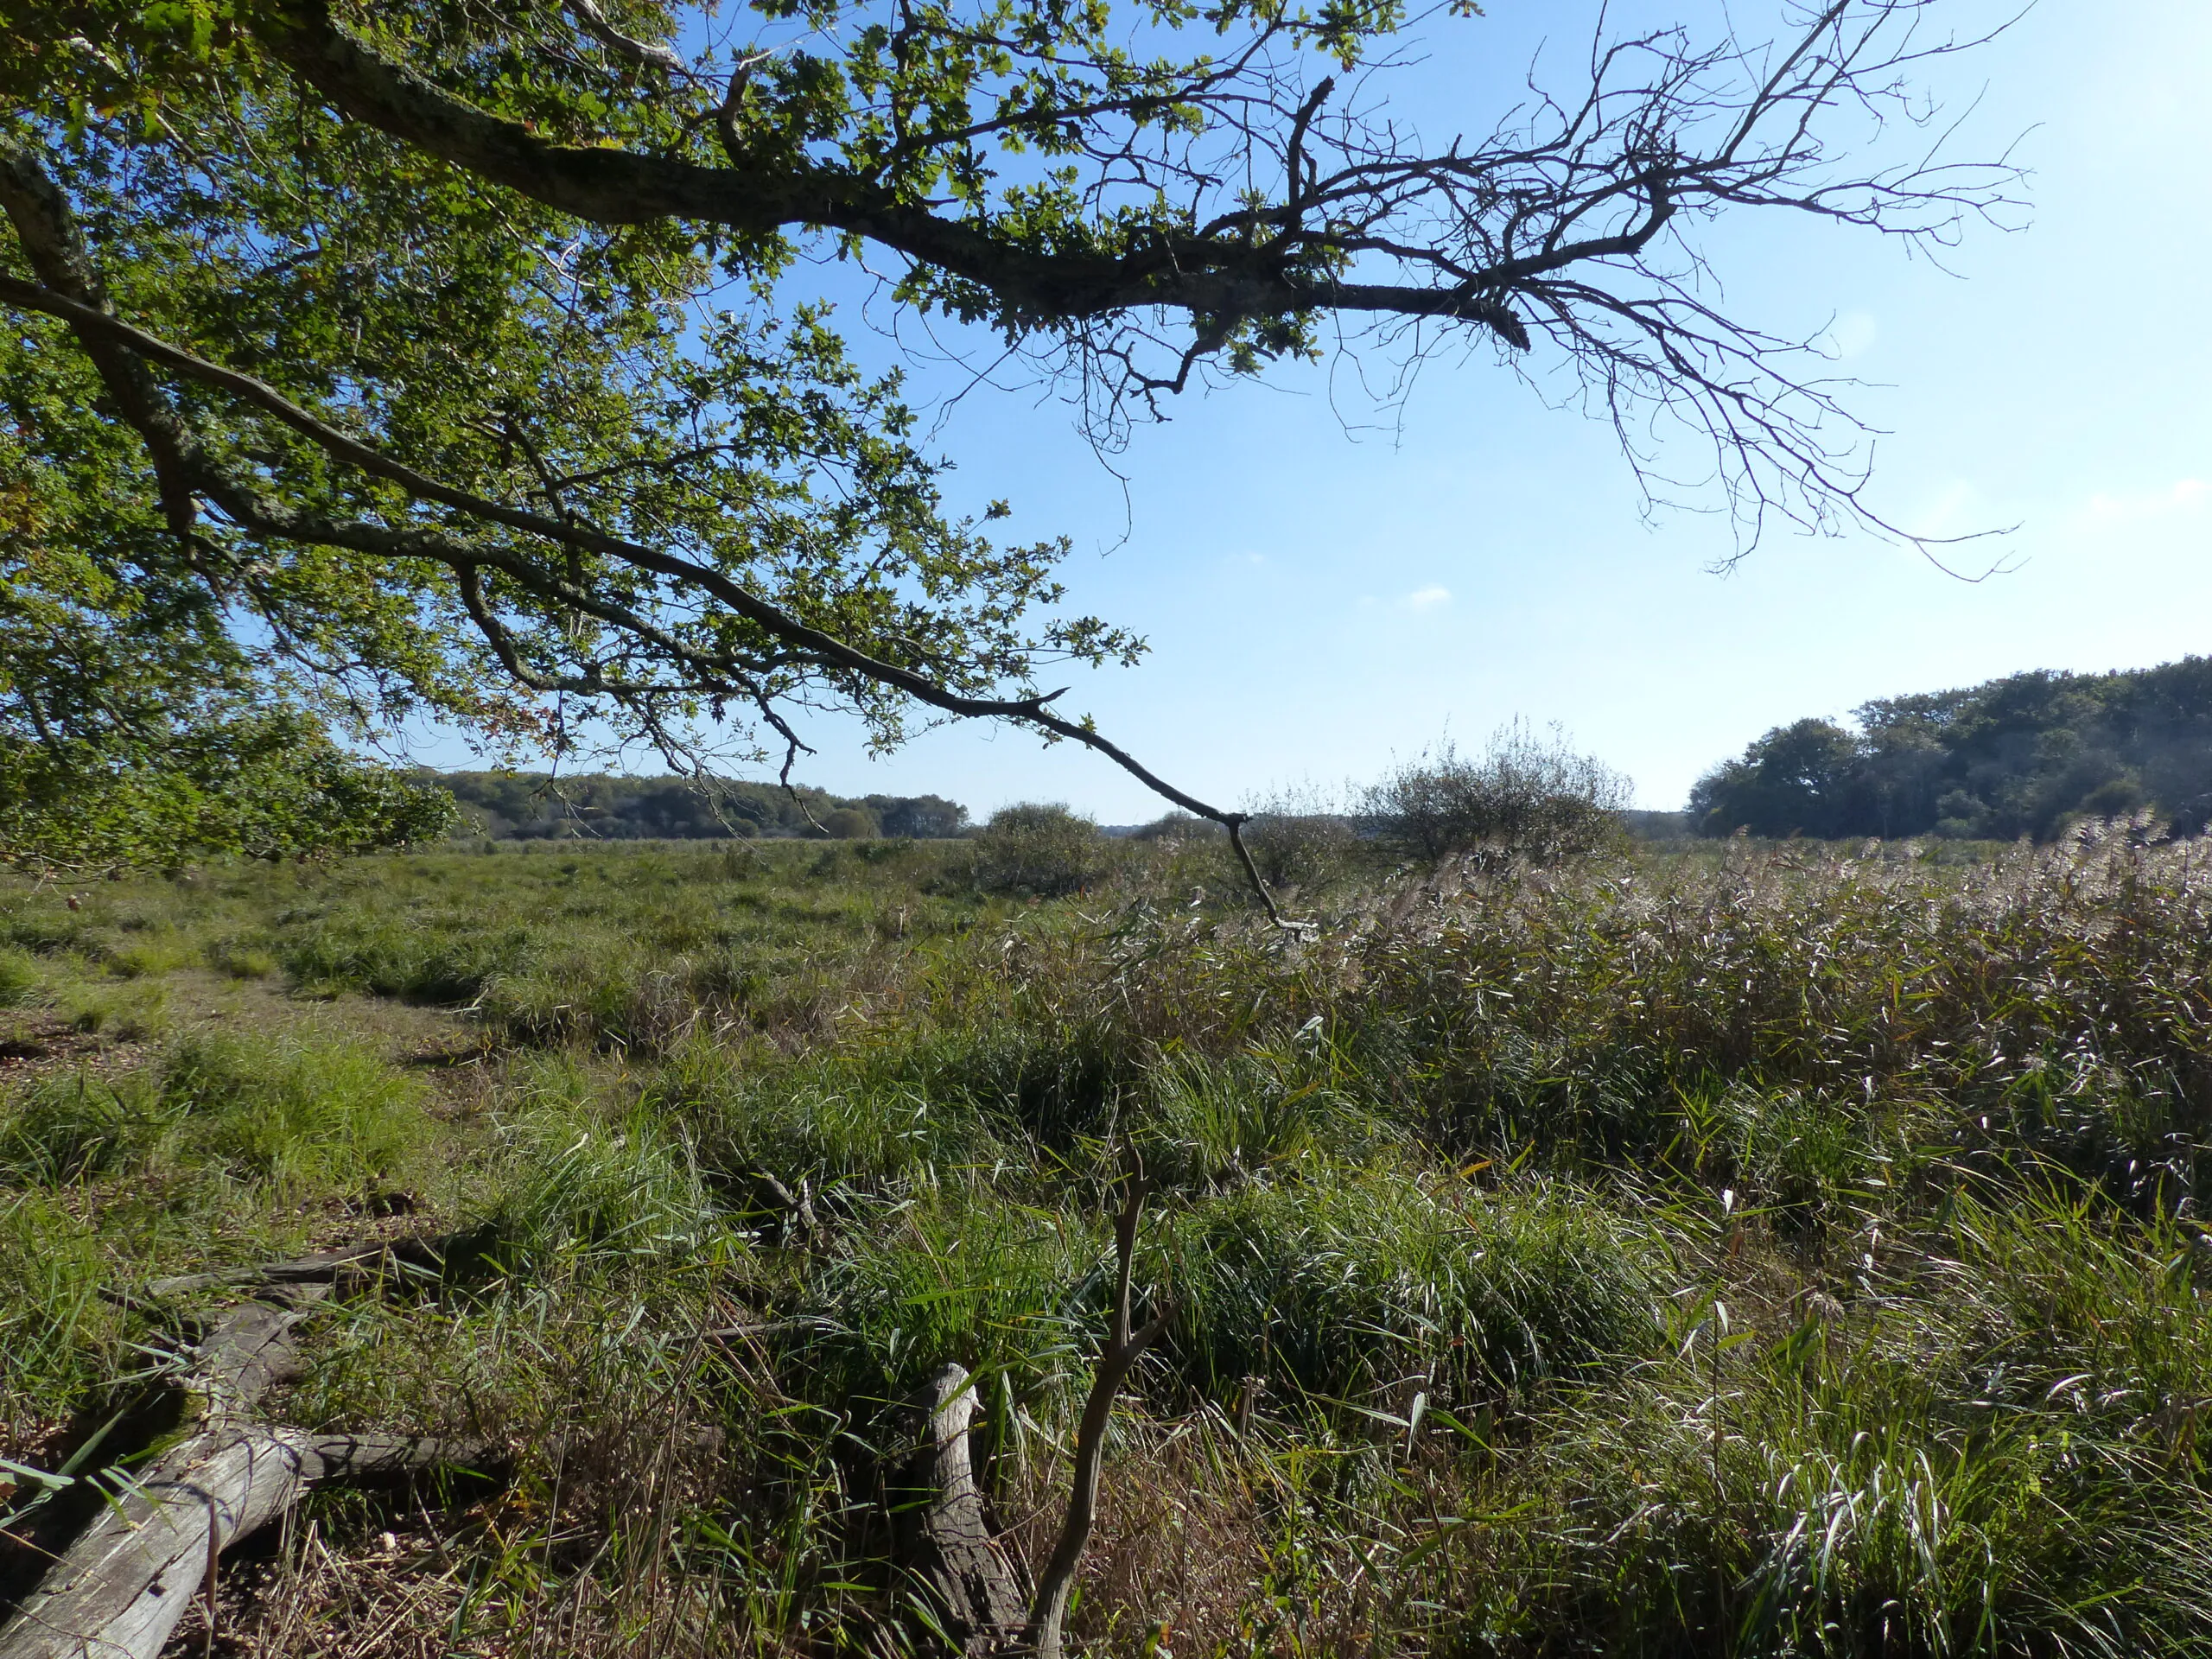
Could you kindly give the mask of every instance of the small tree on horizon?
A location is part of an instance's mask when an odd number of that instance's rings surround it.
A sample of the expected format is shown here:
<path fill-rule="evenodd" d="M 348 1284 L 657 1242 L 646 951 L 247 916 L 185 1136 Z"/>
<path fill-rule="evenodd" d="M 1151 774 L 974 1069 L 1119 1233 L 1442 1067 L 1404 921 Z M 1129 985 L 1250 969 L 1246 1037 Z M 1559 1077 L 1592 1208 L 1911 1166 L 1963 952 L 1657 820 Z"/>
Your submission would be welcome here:
<path fill-rule="evenodd" d="M 1468 854 L 1488 864 L 1522 860 L 1540 864 L 1598 849 L 1622 836 L 1621 816 L 1631 799 L 1630 780 L 1595 758 L 1574 753 L 1557 725 L 1543 738 L 1519 720 L 1494 734 L 1480 757 L 1463 756 L 1451 740 L 1401 766 L 1364 792 L 1361 821 L 1363 830 L 1406 854 L 1431 863 Z"/>
<path fill-rule="evenodd" d="M 973 880 L 985 891 L 1041 898 L 1064 897 L 1084 889 L 1106 872 L 1108 854 L 1104 837 L 1095 822 L 1061 804 L 1027 803 L 999 809 L 973 839 Z"/>

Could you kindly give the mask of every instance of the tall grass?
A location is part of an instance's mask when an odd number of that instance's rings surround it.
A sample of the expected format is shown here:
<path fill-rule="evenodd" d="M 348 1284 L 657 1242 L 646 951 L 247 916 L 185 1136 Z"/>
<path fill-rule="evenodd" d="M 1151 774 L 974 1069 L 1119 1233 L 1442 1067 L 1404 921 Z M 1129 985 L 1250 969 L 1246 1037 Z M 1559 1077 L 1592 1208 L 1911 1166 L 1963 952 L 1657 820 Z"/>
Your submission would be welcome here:
<path fill-rule="evenodd" d="M 175 1030 L 136 1067 L 48 1070 L 0 1097 L 0 1454 L 22 1461 L 175 1332 L 98 1293 L 395 1224 L 457 1239 L 442 1279 L 331 1310 L 286 1409 L 303 1422 L 504 1436 L 518 1456 L 515 1486 L 465 1521 L 334 1503 L 255 1629 L 275 1653 L 314 1624 L 301 1598 L 381 1594 L 392 1651 L 896 1653 L 912 1643 L 879 1489 L 899 1399 L 947 1360 L 979 1377 L 982 1467 L 1001 1519 L 1032 1549 L 1045 1537 L 1109 1295 L 1108 1182 L 1134 1156 L 1153 1184 L 1139 1294 L 1173 1318 L 1116 1417 L 1103 1522 L 1073 1629 L 1098 1654 L 2118 1655 L 2211 1652 L 2212 1517 L 2200 1431 L 2212 1406 L 2211 1257 L 2199 1214 L 2212 1093 L 2212 876 L 2197 849 L 2088 837 L 1937 862 L 1909 848 L 1714 848 L 1526 868 L 1339 869 L 1313 884 L 1315 931 L 1268 929 L 1236 895 L 1220 847 L 1170 837 L 1086 848 L 1084 891 L 1056 901 L 983 892 L 962 849 L 584 849 L 372 860 L 325 872 L 221 872 L 195 886 L 116 884 L 79 906 L 13 893 L 0 926 L 30 1004 L 104 987 L 196 1006 L 203 980 L 322 1007 L 323 1032 Z M 453 1035 L 443 1067 L 404 1066 L 376 1021 L 397 1001 Z M 399 1526 L 438 1567 L 397 1576 L 375 1540 Z"/>
<path fill-rule="evenodd" d="M 1265 1378 L 1288 1404 L 1308 1399 L 1406 1412 L 1417 1395 L 1428 1405 L 1467 1408 L 1539 1396 L 1546 1388 L 1650 1349 L 1666 1254 L 1658 1242 L 1570 1193 L 1541 1188 L 1484 1194 L 1446 1175 L 1384 1166 L 1206 1199 L 1191 1207 L 1176 1231 L 1178 1322 L 1168 1351 L 1194 1385 L 1226 1402 L 1243 1378 Z"/>
<path fill-rule="evenodd" d="M 111 1267 L 95 1230 L 45 1192 L 0 1188 L 0 1447 L 25 1451 L 79 1404 L 99 1395 L 117 1376 L 133 1368 L 126 1321 L 118 1309 L 100 1296 Z"/>
<path fill-rule="evenodd" d="M 1642 1653 L 2190 1653 L 2212 1637 L 2212 1617 L 2196 1588 L 2212 1556 L 2212 1514 L 2193 1437 L 2206 1328 L 2194 1293 L 2175 1303 L 2176 1268 L 2121 1230 L 2056 1198 L 2029 1196 L 1997 1211 L 1966 1203 L 1950 1222 L 1954 1255 L 1903 1255 L 1878 1293 L 1856 1303 L 1795 1303 L 1780 1322 L 1704 1297 L 1677 1314 L 1672 1352 L 1539 1420 L 1537 1438 L 1495 1468 L 1489 1490 L 1503 1518 L 1436 1530 L 1417 1548 L 1425 1573 L 1450 1572 L 1483 1587 L 1458 1628 L 1478 1647 L 1510 1651 L 1561 1628 L 1580 1630 L 1575 1650 Z"/>

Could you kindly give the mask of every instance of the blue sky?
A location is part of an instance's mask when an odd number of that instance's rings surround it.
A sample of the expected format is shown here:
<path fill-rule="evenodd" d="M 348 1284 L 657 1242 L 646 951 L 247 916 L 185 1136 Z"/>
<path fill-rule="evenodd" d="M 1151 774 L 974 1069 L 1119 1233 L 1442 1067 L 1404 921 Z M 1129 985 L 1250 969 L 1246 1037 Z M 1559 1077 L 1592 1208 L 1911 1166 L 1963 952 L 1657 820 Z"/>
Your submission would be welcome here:
<path fill-rule="evenodd" d="M 1633 480 L 1605 429 L 1544 404 L 1483 353 L 1433 361 L 1395 429 L 1350 435 L 1319 372 L 1187 396 L 1116 460 L 1128 488 L 1090 451 L 1051 392 L 974 394 L 947 412 L 938 435 L 964 498 L 1012 497 L 1017 535 L 1071 534 L 1073 601 L 1147 634 L 1153 654 L 1141 669 L 1077 677 L 1068 698 L 1161 772 L 1217 803 L 1249 802 L 1282 786 L 1361 780 L 1446 735 L 1473 744 L 1513 717 L 1552 723 L 1634 779 L 1642 805 L 1675 807 L 1698 773 L 1777 722 L 2034 667 L 2101 671 L 2212 650 L 2212 350 L 2199 314 L 2212 245 L 2205 168 L 2212 152 L 2212 8 L 2197 0 L 2044 0 L 1998 43 L 1945 67 L 1936 89 L 1955 107 L 1981 99 L 1961 153 L 1993 154 L 2024 133 L 2016 157 L 2033 172 L 2029 228 L 1974 234 L 1944 271 L 1878 238 L 1770 214 L 1740 219 L 1713 244 L 1734 309 L 1782 333 L 1814 333 L 1832 319 L 1847 372 L 1870 381 L 1852 405 L 1880 429 L 1876 502 L 1892 518 L 1936 532 L 2018 524 L 1999 553 L 2016 568 L 1971 586 L 1872 537 L 1773 537 L 1726 577 L 1707 570 L 1729 548 L 1726 524 L 1690 514 L 1643 521 Z M 868 760 L 834 722 L 818 722 L 805 780 L 839 791 L 944 792 L 981 814 L 1014 799 L 1062 799 L 1111 823 L 1152 817 L 1160 804 L 1103 760 L 1009 731 L 940 730 L 887 760 Z M 1548 61 L 1571 72 L 1594 9 L 1559 0 L 1488 0 L 1486 16 L 1455 25 L 1403 85 L 1427 135 L 1451 124 L 1481 130 L 1548 32 Z M 1759 30 L 1777 0 L 1741 0 L 1738 28 Z M 1962 26 L 1997 15 L 1958 0 Z"/>

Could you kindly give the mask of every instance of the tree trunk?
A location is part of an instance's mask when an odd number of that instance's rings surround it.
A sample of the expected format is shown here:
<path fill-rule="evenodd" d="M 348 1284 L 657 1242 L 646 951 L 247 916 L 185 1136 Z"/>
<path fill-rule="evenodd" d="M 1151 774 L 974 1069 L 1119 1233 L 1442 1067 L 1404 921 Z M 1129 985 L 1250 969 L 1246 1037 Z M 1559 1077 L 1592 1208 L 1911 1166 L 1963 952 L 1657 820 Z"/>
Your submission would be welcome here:
<path fill-rule="evenodd" d="M 892 1497 L 902 1559 L 925 1588 L 933 1614 L 954 1649 L 970 1659 L 1004 1653 L 1020 1638 L 1026 1619 L 1026 1600 L 1015 1570 L 992 1536 L 972 1471 L 968 1438 L 976 1399 L 968 1372 L 957 1364 L 947 1364 L 907 1401 L 908 1419 L 917 1446 L 903 1461 Z"/>

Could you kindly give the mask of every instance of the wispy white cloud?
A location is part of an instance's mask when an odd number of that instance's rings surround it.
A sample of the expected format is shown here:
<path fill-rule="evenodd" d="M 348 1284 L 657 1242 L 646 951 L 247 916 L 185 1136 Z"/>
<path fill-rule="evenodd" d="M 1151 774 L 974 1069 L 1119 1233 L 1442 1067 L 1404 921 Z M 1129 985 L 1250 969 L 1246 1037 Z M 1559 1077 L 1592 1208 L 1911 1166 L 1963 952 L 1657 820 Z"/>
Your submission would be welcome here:
<path fill-rule="evenodd" d="M 1408 607 L 1416 610 L 1422 610 L 1449 603 L 1452 598 L 1450 591 L 1441 585 L 1430 585 L 1418 589 L 1407 595 L 1404 602 Z"/>
<path fill-rule="evenodd" d="M 2175 517 L 2201 513 L 2212 500 L 2212 484 L 2202 479 L 2185 478 L 2161 488 L 2133 493 L 2098 493 L 2091 495 L 2076 517 L 2085 527 L 2133 526 Z"/>

